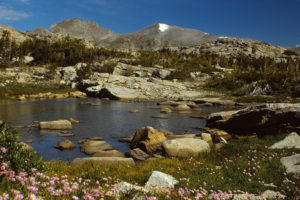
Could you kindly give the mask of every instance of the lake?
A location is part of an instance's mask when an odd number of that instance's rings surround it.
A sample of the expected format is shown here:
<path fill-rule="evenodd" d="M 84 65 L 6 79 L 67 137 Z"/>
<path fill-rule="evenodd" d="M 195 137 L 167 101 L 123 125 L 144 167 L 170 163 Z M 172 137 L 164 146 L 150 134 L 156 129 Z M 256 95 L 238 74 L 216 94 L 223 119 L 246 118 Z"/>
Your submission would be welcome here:
<path fill-rule="evenodd" d="M 44 161 L 57 160 L 70 161 L 77 157 L 86 157 L 88 156 L 80 152 L 80 146 L 77 141 L 91 137 L 102 137 L 116 149 L 124 153 L 129 150 L 129 144 L 119 143 L 117 138 L 122 137 L 128 137 L 138 129 L 142 127 L 149 126 L 159 130 L 167 130 L 176 134 L 183 133 L 195 133 L 200 132 L 192 127 L 203 127 L 207 124 L 205 120 L 197 118 L 192 118 L 187 114 L 181 114 L 174 112 L 167 115 L 169 119 L 164 119 L 152 118 L 153 115 L 159 115 L 159 109 L 154 109 L 157 103 L 151 102 L 131 102 L 109 101 L 91 98 L 86 99 L 70 99 L 42 101 L 24 102 L 19 102 L 4 100 L 0 100 L 0 120 L 5 121 L 9 126 L 16 127 L 20 126 L 18 135 L 20 141 L 24 141 L 33 140 L 30 144 L 42 157 Z M 66 138 L 59 136 L 61 131 L 47 131 L 41 130 L 37 127 L 28 128 L 23 126 L 31 125 L 35 121 L 50 121 L 60 119 L 68 119 L 73 118 L 81 122 L 78 124 L 73 124 L 73 130 L 69 132 L 74 134 L 74 136 Z M 77 147 L 71 152 L 63 152 L 53 147 L 58 143 L 66 139 L 71 140 Z M 220 110 L 219 108 L 211 107 L 199 107 L 196 112 L 208 112 Z M 84 102 L 91 102 L 97 104 L 96 106 L 81 104 Z M 130 113 L 134 109 L 138 109 L 139 113 Z"/>

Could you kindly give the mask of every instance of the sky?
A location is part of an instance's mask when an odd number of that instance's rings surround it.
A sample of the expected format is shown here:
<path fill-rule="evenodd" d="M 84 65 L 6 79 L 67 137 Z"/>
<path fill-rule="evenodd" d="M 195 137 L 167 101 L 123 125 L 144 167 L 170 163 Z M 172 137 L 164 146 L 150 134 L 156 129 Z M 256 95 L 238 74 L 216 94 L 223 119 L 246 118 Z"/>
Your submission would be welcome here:
<path fill-rule="evenodd" d="M 245 38 L 249 38 L 285 47 L 294 47 L 300 44 L 300 0 L 0 0 L 0 24 L 12 26 L 20 31 L 33 30 L 38 27 L 43 27 L 49 29 L 51 25 L 62 21 L 66 19 L 77 18 L 82 20 L 93 21 L 97 23 L 101 27 L 108 28 L 117 33 L 133 33 L 152 24 L 161 23 L 196 29 L 218 36 L 228 36 Z"/>

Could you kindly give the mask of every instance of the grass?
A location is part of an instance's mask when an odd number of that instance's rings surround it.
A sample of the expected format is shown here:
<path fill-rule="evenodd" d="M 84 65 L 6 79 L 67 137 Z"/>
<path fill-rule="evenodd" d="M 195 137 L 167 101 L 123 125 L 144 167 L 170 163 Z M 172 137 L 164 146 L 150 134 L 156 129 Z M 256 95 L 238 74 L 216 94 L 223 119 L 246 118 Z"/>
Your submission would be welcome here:
<path fill-rule="evenodd" d="M 241 141 L 233 140 L 230 144 L 220 151 L 203 155 L 197 158 L 179 159 L 181 158 L 172 158 L 160 159 L 142 162 L 132 168 L 125 165 L 115 165 L 108 167 L 101 166 L 91 163 L 85 164 L 75 167 L 70 167 L 67 163 L 59 162 L 52 162 L 46 163 L 50 170 L 49 175 L 62 175 L 66 174 L 71 177 L 80 177 L 94 180 L 98 180 L 104 177 L 112 177 L 112 179 L 118 179 L 143 186 L 150 176 L 152 171 L 157 170 L 170 174 L 180 181 L 179 185 L 175 188 L 186 188 L 195 189 L 201 187 L 208 191 L 230 191 L 239 190 L 256 194 L 260 193 L 268 189 L 274 189 L 292 198 L 300 195 L 300 177 L 285 173 L 285 169 L 278 160 L 282 157 L 295 154 L 300 152 L 300 150 L 269 150 L 268 147 L 283 137 L 281 136 L 268 136 L 262 139 L 250 139 Z M 263 185 L 273 183 L 278 188 L 271 188 Z"/>
<path fill-rule="evenodd" d="M 41 169 L 46 171 L 40 172 L 35 169 L 28 169 L 25 173 L 11 170 L 19 168 L 11 168 L 10 164 L 10 160 L 2 160 L 11 156 L 16 155 L 18 150 L 10 141 L 15 141 L 15 137 L 6 132 L 5 127 L 2 131 L 0 147 L 0 158 L 1 162 L 0 171 L 0 199 L 7 194 L 12 198 L 23 197 L 29 199 L 39 199 L 39 197 L 47 199 L 132 199 L 136 194 L 145 195 L 137 188 L 127 191 L 117 192 L 114 185 L 121 181 L 126 181 L 133 184 L 143 186 L 146 182 L 154 170 L 163 172 L 173 176 L 180 182 L 171 190 L 160 190 L 156 192 L 150 192 L 146 194 L 146 199 L 208 199 L 209 196 L 215 199 L 222 199 L 224 195 L 237 194 L 242 194 L 248 196 L 251 194 L 260 194 L 266 190 L 273 190 L 287 196 L 287 199 L 293 199 L 297 200 L 300 195 L 300 176 L 293 174 L 287 174 L 284 167 L 280 162 L 280 157 L 289 156 L 300 152 L 299 149 L 270 150 L 268 147 L 285 137 L 285 135 L 266 136 L 262 138 L 251 138 L 243 140 L 232 140 L 229 144 L 219 151 L 203 154 L 195 158 L 170 158 L 151 160 L 141 162 L 135 166 L 119 165 L 114 165 L 106 166 L 93 163 L 85 163 L 78 166 L 71 166 L 67 163 L 60 161 L 45 162 Z M 41 166 L 40 161 L 31 163 L 26 163 L 21 166 Z M 263 184 L 272 184 L 277 187 L 274 188 Z"/>
<path fill-rule="evenodd" d="M 7 96 L 5 95 L 12 96 L 21 95 L 26 94 L 24 95 L 32 94 L 43 93 L 47 92 L 58 93 L 65 93 L 74 91 L 75 90 L 65 85 L 58 84 L 54 83 L 37 83 L 33 84 L 29 83 L 28 84 L 14 83 L 9 83 L 4 86 L 0 86 L 0 97 L 3 96 Z"/>

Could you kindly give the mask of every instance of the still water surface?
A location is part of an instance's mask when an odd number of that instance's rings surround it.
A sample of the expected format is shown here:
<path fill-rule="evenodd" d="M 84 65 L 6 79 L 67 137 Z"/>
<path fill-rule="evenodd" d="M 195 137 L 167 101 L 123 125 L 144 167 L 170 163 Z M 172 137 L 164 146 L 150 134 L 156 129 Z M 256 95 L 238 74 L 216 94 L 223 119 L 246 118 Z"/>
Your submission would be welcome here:
<path fill-rule="evenodd" d="M 204 127 L 207 121 L 200 119 L 192 118 L 188 115 L 183 115 L 175 112 L 167 115 L 169 119 L 162 119 L 152 118 L 151 116 L 159 114 L 159 110 L 150 108 L 156 105 L 152 102 L 146 102 L 138 103 L 114 101 L 105 101 L 97 99 L 65 99 L 63 100 L 57 100 L 26 102 L 23 103 L 0 100 L 0 120 L 4 121 L 11 126 L 26 126 L 30 125 L 35 121 L 49 121 L 59 119 L 66 119 L 73 118 L 80 121 L 80 123 L 73 125 L 73 129 L 71 132 L 76 136 L 65 138 L 60 136 L 60 131 L 54 132 L 41 130 L 37 127 L 27 128 L 20 128 L 19 133 L 19 140 L 22 141 L 32 140 L 31 146 L 41 155 L 43 159 L 47 161 L 52 160 L 59 160 L 70 161 L 77 157 L 86 157 L 86 155 L 80 152 L 80 146 L 77 141 L 91 137 L 102 137 L 116 149 L 124 153 L 129 150 L 128 144 L 120 143 L 117 140 L 118 137 L 128 137 L 138 129 L 147 126 L 151 126 L 159 130 L 167 130 L 178 134 L 189 130 L 196 132 L 192 127 L 198 126 Z M 77 147 L 71 152 L 62 152 L 54 147 L 57 143 L 65 140 L 70 139 Z M 81 104 L 81 102 L 88 102 L 100 104 L 95 106 Z M 204 111 L 211 110 L 219 110 L 216 108 L 201 107 Z M 137 109 L 141 112 L 135 113 L 128 112 L 133 109 Z"/>

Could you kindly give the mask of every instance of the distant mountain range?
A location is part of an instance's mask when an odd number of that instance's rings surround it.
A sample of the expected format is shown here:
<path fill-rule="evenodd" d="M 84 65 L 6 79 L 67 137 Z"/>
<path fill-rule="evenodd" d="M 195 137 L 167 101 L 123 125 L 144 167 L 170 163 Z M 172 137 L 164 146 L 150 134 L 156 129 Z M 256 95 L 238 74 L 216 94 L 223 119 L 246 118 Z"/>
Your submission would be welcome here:
<path fill-rule="evenodd" d="M 135 33 L 127 34 L 121 34 L 115 33 L 109 29 L 103 28 L 94 22 L 88 21 L 84 21 L 73 18 L 52 25 L 49 30 L 40 27 L 33 31 L 27 31 L 28 34 L 33 35 L 38 35 L 42 37 L 47 37 L 52 36 L 55 34 L 64 35 L 68 35 L 73 38 L 79 38 L 87 40 L 95 44 L 96 46 L 103 47 L 121 49 L 142 50 L 155 50 L 168 47 L 178 47 L 195 45 L 215 41 L 218 37 L 199 31 L 199 30 L 183 28 L 176 26 L 171 26 L 160 23 L 152 25 Z"/>
<path fill-rule="evenodd" d="M 9 26 L 0 25 L 0 37 L 2 31 L 6 30 L 10 32 L 12 37 L 16 39 L 17 42 L 21 42 L 34 36 L 52 41 L 56 41 L 65 37 L 78 38 L 83 39 L 86 45 L 91 47 L 94 46 L 122 50 L 150 50 L 148 51 L 158 50 L 164 48 L 171 48 L 175 50 L 187 51 L 184 53 L 212 53 L 228 57 L 237 56 L 240 54 L 248 55 L 257 58 L 262 56 L 273 57 L 279 57 L 285 52 L 286 48 L 276 46 L 262 42 L 250 39 L 227 37 L 218 37 L 198 30 L 169 25 L 161 23 L 151 25 L 134 33 L 124 34 L 115 33 L 109 29 L 103 28 L 94 22 L 78 20 L 73 18 L 52 25 L 49 30 L 41 27 L 38 28 L 33 31 L 20 32 Z M 300 55 L 300 47 L 296 48 L 289 48 L 290 51 Z"/>

